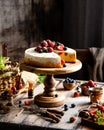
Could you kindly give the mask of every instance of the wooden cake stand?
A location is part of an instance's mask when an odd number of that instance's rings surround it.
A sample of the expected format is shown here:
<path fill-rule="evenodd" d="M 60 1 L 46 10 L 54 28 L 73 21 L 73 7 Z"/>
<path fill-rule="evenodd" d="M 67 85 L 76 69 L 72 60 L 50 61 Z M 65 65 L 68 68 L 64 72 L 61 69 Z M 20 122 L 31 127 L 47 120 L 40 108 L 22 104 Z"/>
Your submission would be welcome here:
<path fill-rule="evenodd" d="M 63 94 L 57 92 L 56 89 L 56 81 L 54 77 L 55 74 L 63 74 L 72 73 L 77 71 L 81 69 L 82 65 L 82 63 L 77 59 L 76 63 L 66 63 L 66 67 L 60 68 L 39 68 L 25 64 L 26 63 L 21 63 L 20 65 L 20 69 L 23 70 L 29 71 L 35 73 L 45 74 L 46 76 L 45 80 L 44 81 L 44 92 L 42 94 L 38 94 L 38 95 L 34 97 L 34 103 L 38 105 L 40 107 L 56 107 L 60 106 L 64 104 L 65 98 Z"/>

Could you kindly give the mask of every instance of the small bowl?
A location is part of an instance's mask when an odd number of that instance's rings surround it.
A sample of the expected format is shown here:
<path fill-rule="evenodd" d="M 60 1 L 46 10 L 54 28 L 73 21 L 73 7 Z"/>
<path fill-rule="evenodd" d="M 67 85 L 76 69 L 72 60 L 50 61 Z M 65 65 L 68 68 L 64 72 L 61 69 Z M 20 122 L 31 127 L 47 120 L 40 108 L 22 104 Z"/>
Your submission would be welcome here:
<path fill-rule="evenodd" d="M 72 90 L 75 86 L 75 82 L 71 83 L 67 83 L 63 82 L 64 89 L 68 90 Z"/>

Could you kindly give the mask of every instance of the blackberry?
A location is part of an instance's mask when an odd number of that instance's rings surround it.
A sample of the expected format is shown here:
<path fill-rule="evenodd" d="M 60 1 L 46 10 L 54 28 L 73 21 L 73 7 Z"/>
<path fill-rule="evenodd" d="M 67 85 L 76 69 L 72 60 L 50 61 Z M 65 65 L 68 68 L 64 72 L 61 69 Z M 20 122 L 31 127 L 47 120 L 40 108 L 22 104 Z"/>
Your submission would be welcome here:
<path fill-rule="evenodd" d="M 71 104 L 71 108 L 74 108 L 76 105 L 75 104 Z"/>
<path fill-rule="evenodd" d="M 66 67 L 66 64 L 63 64 L 63 67 Z"/>
<path fill-rule="evenodd" d="M 55 94 L 55 97 L 58 97 L 58 94 Z"/>
<path fill-rule="evenodd" d="M 64 106 L 64 111 L 67 111 L 68 109 L 68 105 L 66 103 Z"/>

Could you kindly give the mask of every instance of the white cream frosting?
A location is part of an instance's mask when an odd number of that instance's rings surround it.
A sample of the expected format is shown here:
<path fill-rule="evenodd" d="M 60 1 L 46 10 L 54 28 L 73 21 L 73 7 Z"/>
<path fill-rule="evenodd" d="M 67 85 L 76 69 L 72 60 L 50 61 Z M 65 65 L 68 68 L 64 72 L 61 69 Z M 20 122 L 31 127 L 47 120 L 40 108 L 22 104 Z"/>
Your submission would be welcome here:
<path fill-rule="evenodd" d="M 35 51 L 35 47 L 31 48 L 30 48 L 26 50 L 25 51 L 25 58 L 29 59 L 33 61 L 35 60 L 37 62 L 43 63 L 50 62 L 55 63 L 59 63 L 61 60 L 60 56 L 53 52 L 49 53 L 39 53 Z"/>

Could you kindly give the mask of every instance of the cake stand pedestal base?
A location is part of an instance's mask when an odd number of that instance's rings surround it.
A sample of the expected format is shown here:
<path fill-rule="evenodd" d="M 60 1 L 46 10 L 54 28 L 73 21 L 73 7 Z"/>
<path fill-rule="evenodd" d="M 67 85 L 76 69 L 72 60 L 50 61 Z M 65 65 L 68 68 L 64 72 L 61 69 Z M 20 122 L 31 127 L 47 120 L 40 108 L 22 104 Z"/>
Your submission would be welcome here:
<path fill-rule="evenodd" d="M 34 99 L 35 103 L 36 104 L 40 107 L 44 107 L 48 108 L 51 107 L 49 108 L 54 107 L 58 107 L 63 105 L 64 103 L 65 97 L 63 95 L 59 94 L 58 93 L 58 97 L 47 97 L 42 94 L 40 94 L 34 97 L 36 98 Z"/>
<path fill-rule="evenodd" d="M 38 94 L 38 95 L 34 97 L 34 103 L 40 107 L 49 107 L 47 108 L 52 107 L 56 107 L 60 106 L 64 104 L 65 98 L 62 94 L 57 92 L 56 89 L 55 85 L 56 87 L 56 81 L 53 76 L 54 75 L 47 75 L 44 81 L 44 87 L 45 85 L 44 92 L 42 94 Z"/>
<path fill-rule="evenodd" d="M 81 64 L 80 60 L 77 59 L 75 63 L 66 63 L 66 67 L 58 68 L 40 68 L 28 65 L 24 63 L 24 60 L 21 61 L 20 66 L 20 70 L 30 71 L 31 72 L 36 73 L 45 74 L 47 75 L 45 80 L 44 83 L 44 92 L 42 94 L 38 94 L 38 95 L 34 97 L 34 104 L 36 104 L 41 107 L 56 107 L 60 106 L 64 104 L 65 98 L 62 94 L 57 92 L 56 89 L 56 81 L 53 75 L 56 74 L 63 74 L 72 73 L 77 71 L 81 69 L 82 65 L 82 62 Z"/>

